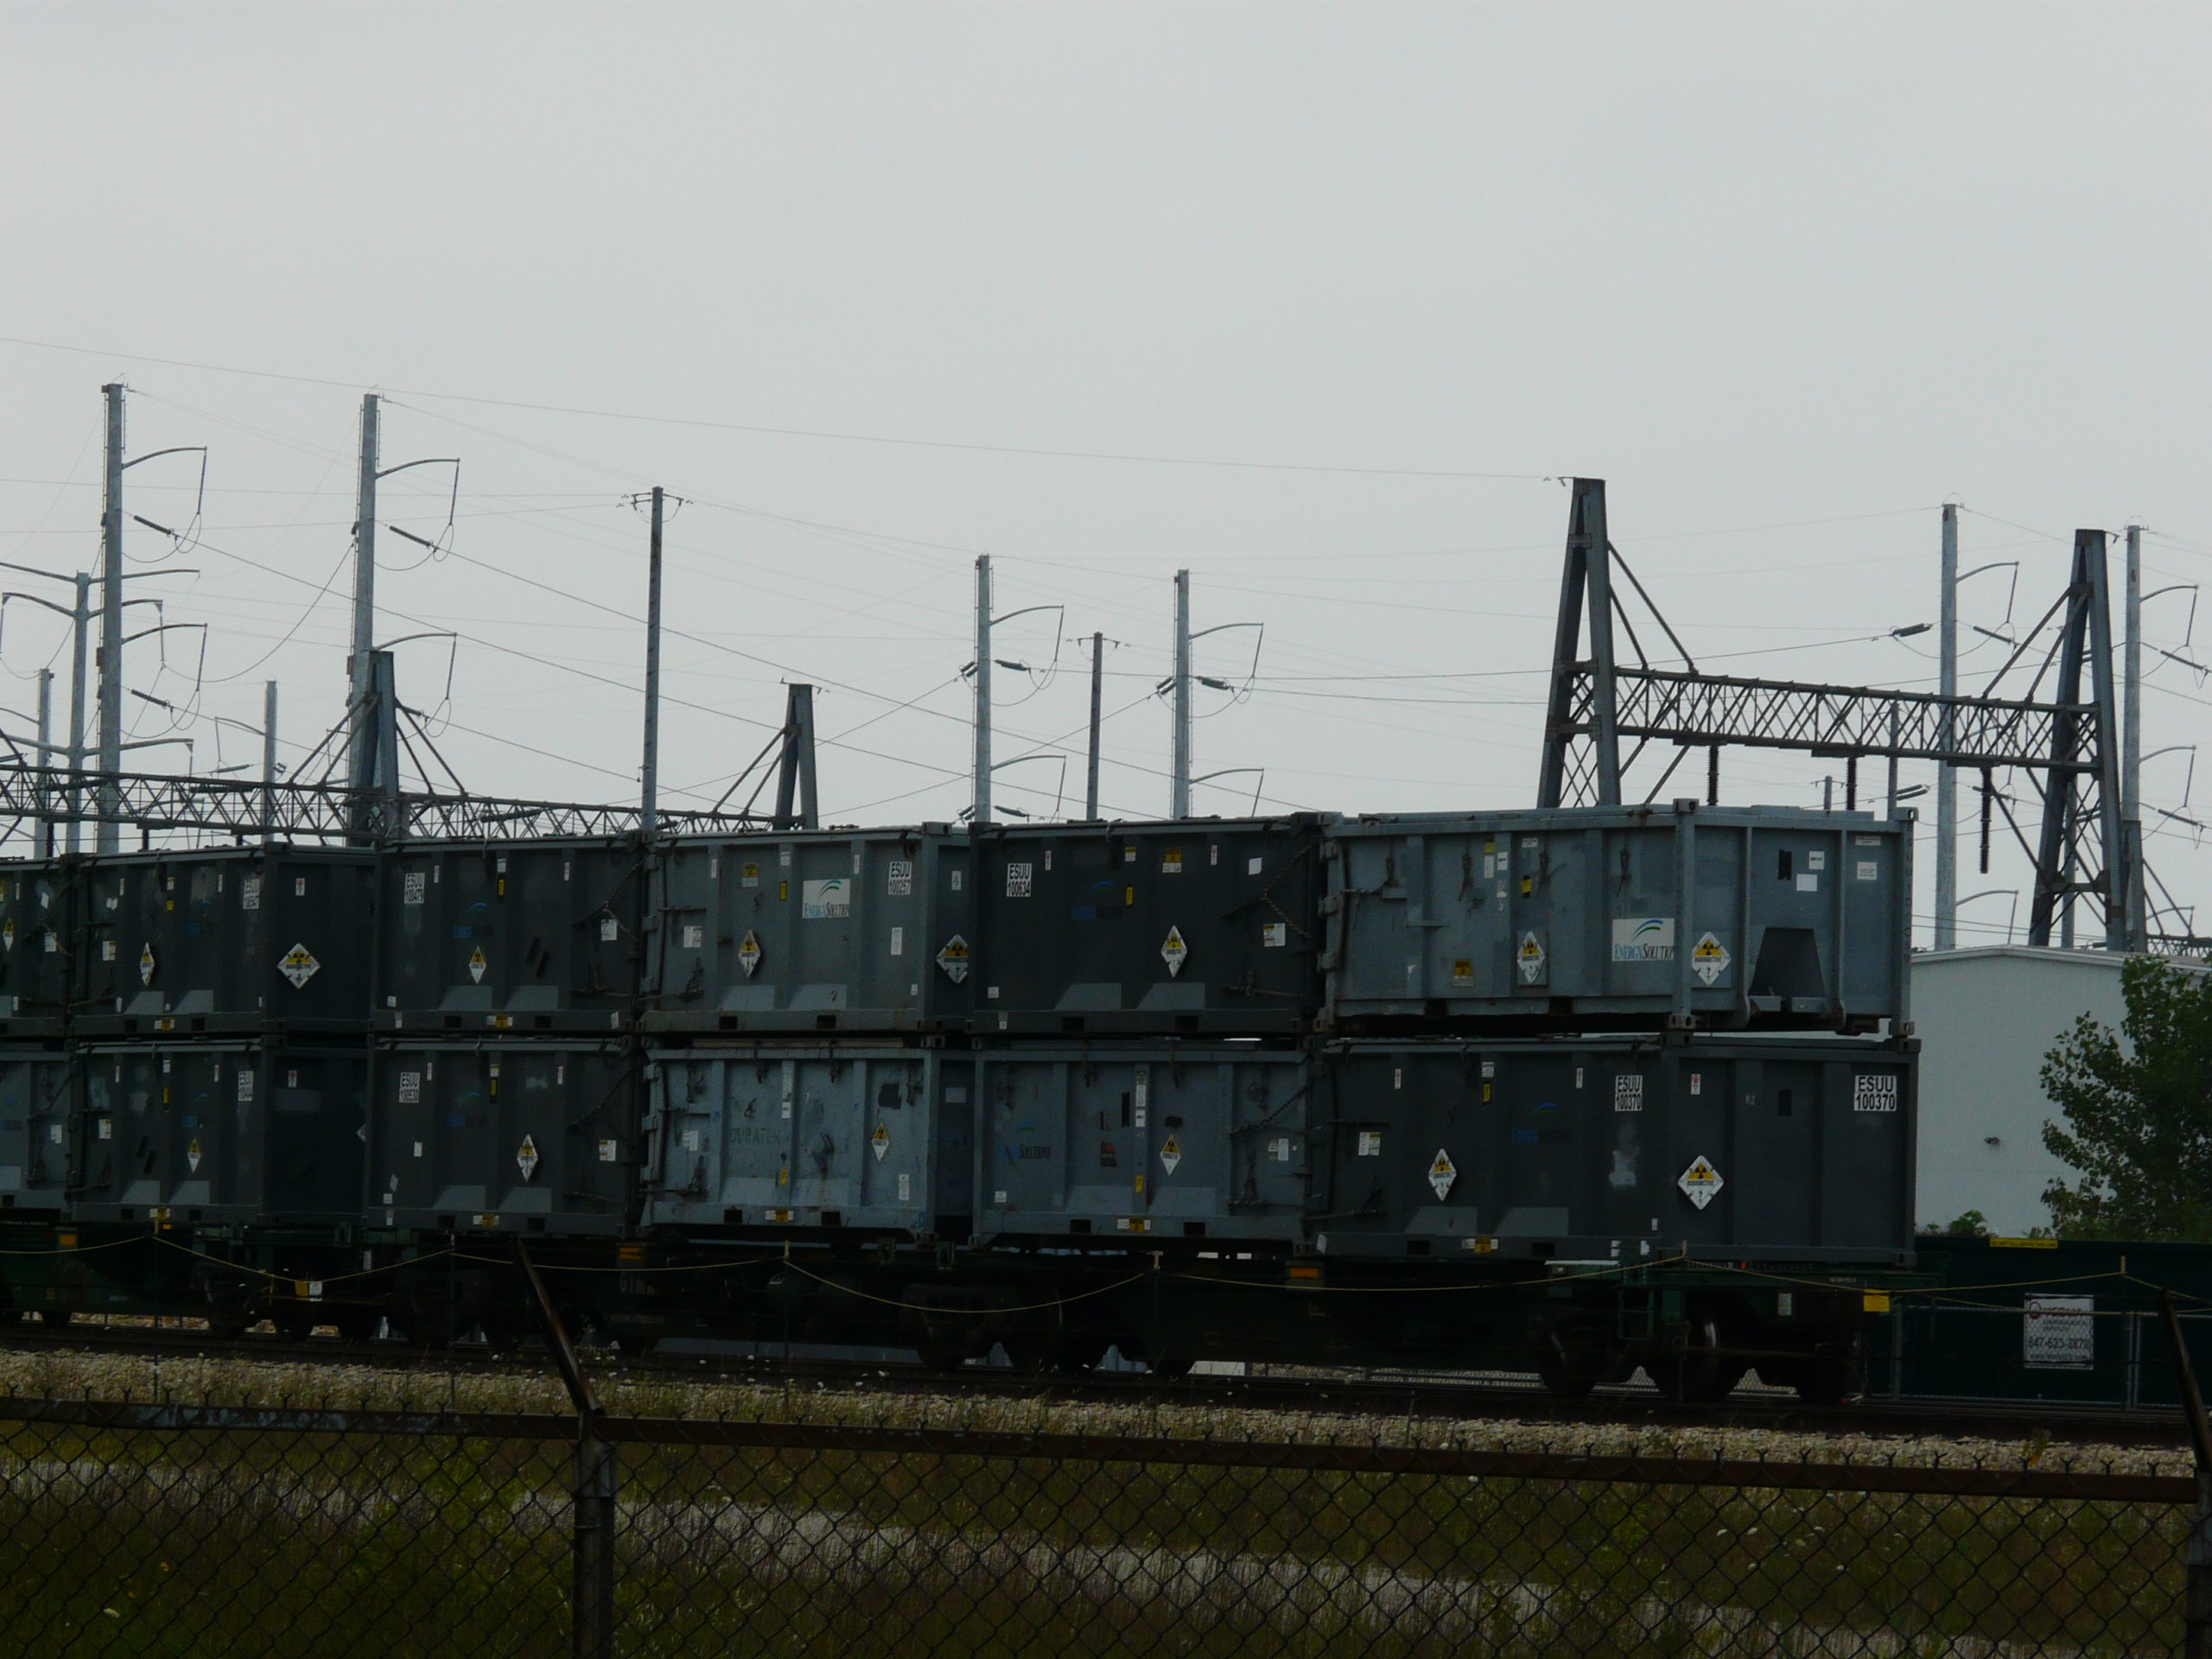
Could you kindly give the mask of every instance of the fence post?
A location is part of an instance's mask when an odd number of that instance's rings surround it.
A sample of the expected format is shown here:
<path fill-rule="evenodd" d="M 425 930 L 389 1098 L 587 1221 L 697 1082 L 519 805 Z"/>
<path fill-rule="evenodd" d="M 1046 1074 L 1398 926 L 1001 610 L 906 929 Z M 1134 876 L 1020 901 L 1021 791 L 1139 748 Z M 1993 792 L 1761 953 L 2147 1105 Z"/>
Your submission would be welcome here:
<path fill-rule="evenodd" d="M 517 1241 L 517 1255 L 531 1288 L 549 1347 L 579 1417 L 572 1485 L 572 1659 L 613 1659 L 614 1631 L 615 1537 L 619 1470 L 617 1449 L 599 1430 L 605 1412 L 584 1372 L 555 1305 L 524 1243 Z"/>
<path fill-rule="evenodd" d="M 2170 1292 L 2160 1290 L 2161 1316 L 2172 1351 L 2178 1392 L 2190 1429 L 2194 1452 L 2198 1497 L 2185 1550 L 2185 1572 L 2183 1659 L 2212 1659 L 2212 1422 L 2198 1386 Z"/>

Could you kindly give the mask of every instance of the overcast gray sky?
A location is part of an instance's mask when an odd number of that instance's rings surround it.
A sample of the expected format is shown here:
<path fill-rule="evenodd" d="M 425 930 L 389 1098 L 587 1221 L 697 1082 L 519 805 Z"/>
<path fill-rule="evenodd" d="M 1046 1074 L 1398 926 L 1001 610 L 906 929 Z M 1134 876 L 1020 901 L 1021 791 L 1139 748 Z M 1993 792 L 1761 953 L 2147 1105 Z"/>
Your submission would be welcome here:
<path fill-rule="evenodd" d="M 190 735 L 200 767 L 251 760 L 264 678 L 281 680 L 288 754 L 300 759 L 340 710 L 353 462 L 360 391 L 386 389 L 385 459 L 462 458 L 449 556 L 387 537 L 384 635 L 459 631 L 401 647 L 402 696 L 438 716 L 441 748 L 477 790 L 591 800 L 635 791 L 645 524 L 623 498 L 656 482 L 688 499 L 671 525 L 665 775 L 681 801 L 712 800 L 779 721 L 785 679 L 819 683 L 824 812 L 841 823 L 952 817 L 967 801 L 972 557 L 995 555 L 1001 610 L 1063 604 L 1003 629 L 1000 755 L 1079 751 L 1090 632 L 1107 635 L 1105 804 L 1128 816 L 1165 810 L 1171 573 L 1192 569 L 1197 626 L 1262 621 L 1200 643 L 1200 670 L 1243 689 L 1202 697 L 1197 770 L 1255 767 L 1198 787 L 1201 810 L 1286 804 L 1353 811 L 1530 804 L 1568 473 L 1608 478 L 1614 537 L 1704 664 L 1792 677 L 1932 685 L 1933 640 L 1877 638 L 1935 615 L 1938 503 L 1962 500 L 1967 562 L 2019 561 L 2016 620 L 2032 620 L 2063 582 L 2073 526 L 2146 524 L 2152 586 L 2200 581 L 2212 567 L 2212 482 L 2205 472 L 2207 23 L 2202 6 L 1 6 L 0 557 L 66 573 L 95 558 L 100 383 L 130 384 L 130 450 L 211 445 L 207 508 L 189 550 L 134 528 L 130 553 L 200 572 L 141 586 L 211 632 L 132 648 L 131 683 L 192 711 L 136 705 L 137 734 Z M 39 666 L 67 663 L 49 618 L 8 605 L 0 699 L 20 732 Z M 1826 762 L 1732 753 L 1723 798 L 1816 804 Z M 2158 658 L 2145 748 L 2197 742 L 2212 690 Z M 1041 815 L 1080 811 L 1080 760 L 1009 766 L 999 798 Z M 130 510 L 182 529 L 196 474 L 179 459 L 133 470 Z M 388 522 L 442 539 L 447 475 L 426 467 L 393 480 Z M 2182 899 L 2212 901 L 2212 860 L 2170 824 L 2153 857 Z M 2152 604 L 2149 637 L 2192 658 L 2186 594 Z M 2189 753 L 2148 763 L 2146 798 L 2183 812 Z M 1967 621 L 2003 627 L 2009 572 L 1968 586 Z M 2017 855 L 1980 877 L 1969 846 L 1961 892 L 2026 886 Z M 1967 931 L 2005 922 L 2003 895 L 1969 906 Z M 2002 652 L 1971 635 L 1969 688 Z"/>

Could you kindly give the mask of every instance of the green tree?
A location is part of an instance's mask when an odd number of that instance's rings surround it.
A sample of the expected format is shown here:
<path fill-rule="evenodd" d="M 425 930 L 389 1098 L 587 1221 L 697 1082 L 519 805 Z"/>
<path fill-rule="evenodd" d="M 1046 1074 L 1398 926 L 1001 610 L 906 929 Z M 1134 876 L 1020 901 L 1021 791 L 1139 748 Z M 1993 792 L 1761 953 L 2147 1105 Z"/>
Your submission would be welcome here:
<path fill-rule="evenodd" d="M 2121 967 L 2125 1012 L 2119 1033 L 2084 1014 L 2046 1056 L 2041 1074 L 2046 1094 L 2063 1112 L 2064 1123 L 2045 1122 L 2043 1144 L 2080 1176 L 2075 1182 L 2056 1181 L 2044 1193 L 2061 1236 L 2212 1241 L 2212 974 L 2183 971 L 2158 958 L 2133 957 Z"/>

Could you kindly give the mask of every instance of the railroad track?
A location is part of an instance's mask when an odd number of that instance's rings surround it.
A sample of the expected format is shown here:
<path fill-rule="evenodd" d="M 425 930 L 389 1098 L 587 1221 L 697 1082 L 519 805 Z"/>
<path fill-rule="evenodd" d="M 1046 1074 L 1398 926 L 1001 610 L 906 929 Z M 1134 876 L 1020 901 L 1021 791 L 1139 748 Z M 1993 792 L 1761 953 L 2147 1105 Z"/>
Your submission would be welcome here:
<path fill-rule="evenodd" d="M 941 1397 L 981 1395 L 1051 1402 L 1176 1403 L 1282 1412 L 1556 1424 L 1562 1431 L 1598 1426 L 1764 1429 L 1823 1435 L 1864 1434 L 2156 1446 L 2186 1445 L 2189 1432 L 2179 1412 L 2102 1408 L 2058 1403 L 1866 1399 L 1838 1408 L 1808 1406 L 1781 1390 L 1742 1389 L 1719 1406 L 1667 1402 L 1648 1389 L 1623 1386 L 1568 1402 L 1521 1381 L 1414 1375 L 1394 1380 L 1359 1375 L 1154 1376 L 1144 1373 L 1029 1374 L 974 1365 L 951 1375 L 891 1362 L 689 1353 L 631 1355 L 598 1348 L 585 1351 L 586 1366 L 601 1379 L 807 1384 L 822 1390 Z M 0 1351 L 96 1353 L 154 1358 L 199 1357 L 275 1363 L 346 1364 L 391 1371 L 550 1376 L 550 1358 L 537 1347 L 495 1349 L 466 1342 L 430 1349 L 400 1341 L 287 1340 L 253 1334 L 230 1343 L 193 1330 L 71 1327 L 48 1331 L 22 1326 L 0 1332 Z"/>

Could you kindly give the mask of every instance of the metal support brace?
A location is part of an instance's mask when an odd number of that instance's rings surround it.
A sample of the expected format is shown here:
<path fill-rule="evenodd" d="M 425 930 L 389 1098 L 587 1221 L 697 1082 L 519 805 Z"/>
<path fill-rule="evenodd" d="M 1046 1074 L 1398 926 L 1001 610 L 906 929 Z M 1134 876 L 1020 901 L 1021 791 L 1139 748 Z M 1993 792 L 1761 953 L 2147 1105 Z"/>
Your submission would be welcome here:
<path fill-rule="evenodd" d="M 549 1347 L 578 1415 L 578 1433 L 573 1473 L 572 1654 L 575 1659 L 613 1659 L 614 1649 L 615 1535 L 620 1471 L 616 1448 L 600 1431 L 606 1414 L 582 1367 L 554 1302 L 524 1244 L 518 1240 L 516 1255 L 530 1285 Z"/>
<path fill-rule="evenodd" d="M 2160 1291 L 2161 1318 L 2172 1353 L 2177 1389 L 2192 1440 L 2198 1496 L 2185 1547 L 2185 1568 L 2183 1659 L 2212 1659 L 2212 1423 L 2197 1382 L 2170 1292 Z"/>

